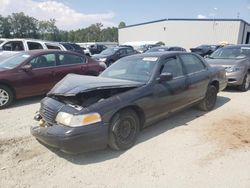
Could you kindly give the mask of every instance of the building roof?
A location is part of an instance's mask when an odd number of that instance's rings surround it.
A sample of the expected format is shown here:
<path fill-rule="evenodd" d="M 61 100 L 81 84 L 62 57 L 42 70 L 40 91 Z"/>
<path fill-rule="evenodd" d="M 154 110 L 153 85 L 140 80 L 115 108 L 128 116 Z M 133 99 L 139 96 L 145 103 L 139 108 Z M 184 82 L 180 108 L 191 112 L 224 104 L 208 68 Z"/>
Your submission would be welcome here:
<path fill-rule="evenodd" d="M 242 19 L 187 19 L 183 18 L 185 19 L 181 18 L 169 18 L 165 19 L 158 20 L 147 22 L 137 24 L 129 25 L 125 27 L 119 29 L 123 29 L 125 28 L 137 26 L 149 24 L 154 23 L 166 21 L 235 21 L 242 22 L 250 26 L 250 24 L 244 20 Z"/>

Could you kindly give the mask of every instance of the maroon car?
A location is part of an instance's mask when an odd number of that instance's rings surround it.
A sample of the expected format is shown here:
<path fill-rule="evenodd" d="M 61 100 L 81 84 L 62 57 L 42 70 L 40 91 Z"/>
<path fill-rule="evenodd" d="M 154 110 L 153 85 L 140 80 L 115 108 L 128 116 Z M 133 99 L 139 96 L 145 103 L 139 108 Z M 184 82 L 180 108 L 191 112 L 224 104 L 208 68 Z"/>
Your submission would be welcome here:
<path fill-rule="evenodd" d="M 0 62 L 0 109 L 5 107 L 11 104 L 14 99 L 18 99 L 31 96 L 40 95 L 47 93 L 53 86 L 65 76 L 70 73 L 85 75 L 91 75 L 96 76 L 106 68 L 106 66 L 104 63 L 96 61 L 90 58 L 80 54 L 68 51 L 46 50 L 35 50 L 33 51 L 21 52 L 7 58 Z"/>

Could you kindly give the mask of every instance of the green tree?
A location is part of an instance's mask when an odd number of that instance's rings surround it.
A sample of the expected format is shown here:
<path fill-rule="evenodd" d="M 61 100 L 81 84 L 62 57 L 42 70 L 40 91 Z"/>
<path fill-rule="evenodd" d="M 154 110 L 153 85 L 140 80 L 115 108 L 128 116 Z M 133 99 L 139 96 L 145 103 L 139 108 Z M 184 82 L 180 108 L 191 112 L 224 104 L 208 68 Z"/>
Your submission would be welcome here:
<path fill-rule="evenodd" d="M 61 35 L 60 37 L 60 32 L 56 25 L 55 26 L 56 21 L 55 19 L 51 19 L 48 21 L 39 21 L 38 25 L 39 35 L 40 33 L 40 38 L 44 40 L 59 41 L 60 41 Z"/>
<path fill-rule="evenodd" d="M 2 17 L 4 16 L 0 15 L 0 37 L 7 38 L 11 37 L 10 32 L 10 23 L 8 21 L 7 17 Z"/>
<path fill-rule="evenodd" d="M 126 23 L 122 21 L 122 22 L 119 23 L 118 27 L 119 29 L 122 28 L 126 27 Z"/>
<path fill-rule="evenodd" d="M 35 18 L 27 16 L 22 12 L 18 13 L 14 13 L 10 16 L 7 18 L 10 25 L 10 28 L 11 34 L 13 37 L 24 38 L 38 38 L 38 30 L 37 26 L 38 22 Z"/>

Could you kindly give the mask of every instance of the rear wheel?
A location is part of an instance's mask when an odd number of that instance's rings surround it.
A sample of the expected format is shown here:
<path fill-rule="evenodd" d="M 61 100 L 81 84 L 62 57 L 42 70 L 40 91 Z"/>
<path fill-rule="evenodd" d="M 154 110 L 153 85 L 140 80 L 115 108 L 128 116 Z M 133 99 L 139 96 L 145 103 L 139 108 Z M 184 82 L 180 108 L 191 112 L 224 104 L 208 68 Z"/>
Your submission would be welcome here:
<path fill-rule="evenodd" d="M 14 98 L 13 95 L 13 93 L 10 88 L 4 85 L 0 85 L 0 109 L 2 109 L 10 105 L 12 102 Z"/>
<path fill-rule="evenodd" d="M 243 92 L 248 90 L 250 85 L 250 74 L 246 74 L 248 75 L 245 75 L 243 82 L 239 87 L 238 85 L 238 88 L 240 91 L 244 91 Z"/>
<path fill-rule="evenodd" d="M 216 103 L 217 97 L 217 90 L 215 86 L 211 85 L 209 85 L 207 90 L 205 98 L 198 104 L 198 108 L 204 111 L 209 111 L 213 109 Z"/>
<path fill-rule="evenodd" d="M 139 131 L 139 118 L 135 111 L 133 110 L 128 109 L 122 111 L 118 113 L 113 117 L 111 121 L 111 125 L 109 133 L 109 145 L 112 149 L 117 150 L 125 150 L 133 146 L 137 138 Z"/>

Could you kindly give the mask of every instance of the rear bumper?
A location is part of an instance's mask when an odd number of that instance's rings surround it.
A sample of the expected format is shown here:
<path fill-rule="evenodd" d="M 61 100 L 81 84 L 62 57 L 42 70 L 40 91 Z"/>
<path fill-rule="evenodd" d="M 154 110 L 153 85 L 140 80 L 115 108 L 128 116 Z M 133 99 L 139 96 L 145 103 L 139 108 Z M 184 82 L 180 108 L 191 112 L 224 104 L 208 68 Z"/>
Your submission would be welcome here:
<path fill-rule="evenodd" d="M 108 125 L 103 123 L 96 123 L 96 124 L 75 128 L 67 127 L 63 125 L 55 124 L 53 126 L 47 127 L 33 126 L 30 130 L 32 135 L 40 141 L 46 145 L 59 149 L 67 153 L 79 153 L 91 151 L 105 148 L 107 146 L 108 138 Z"/>

